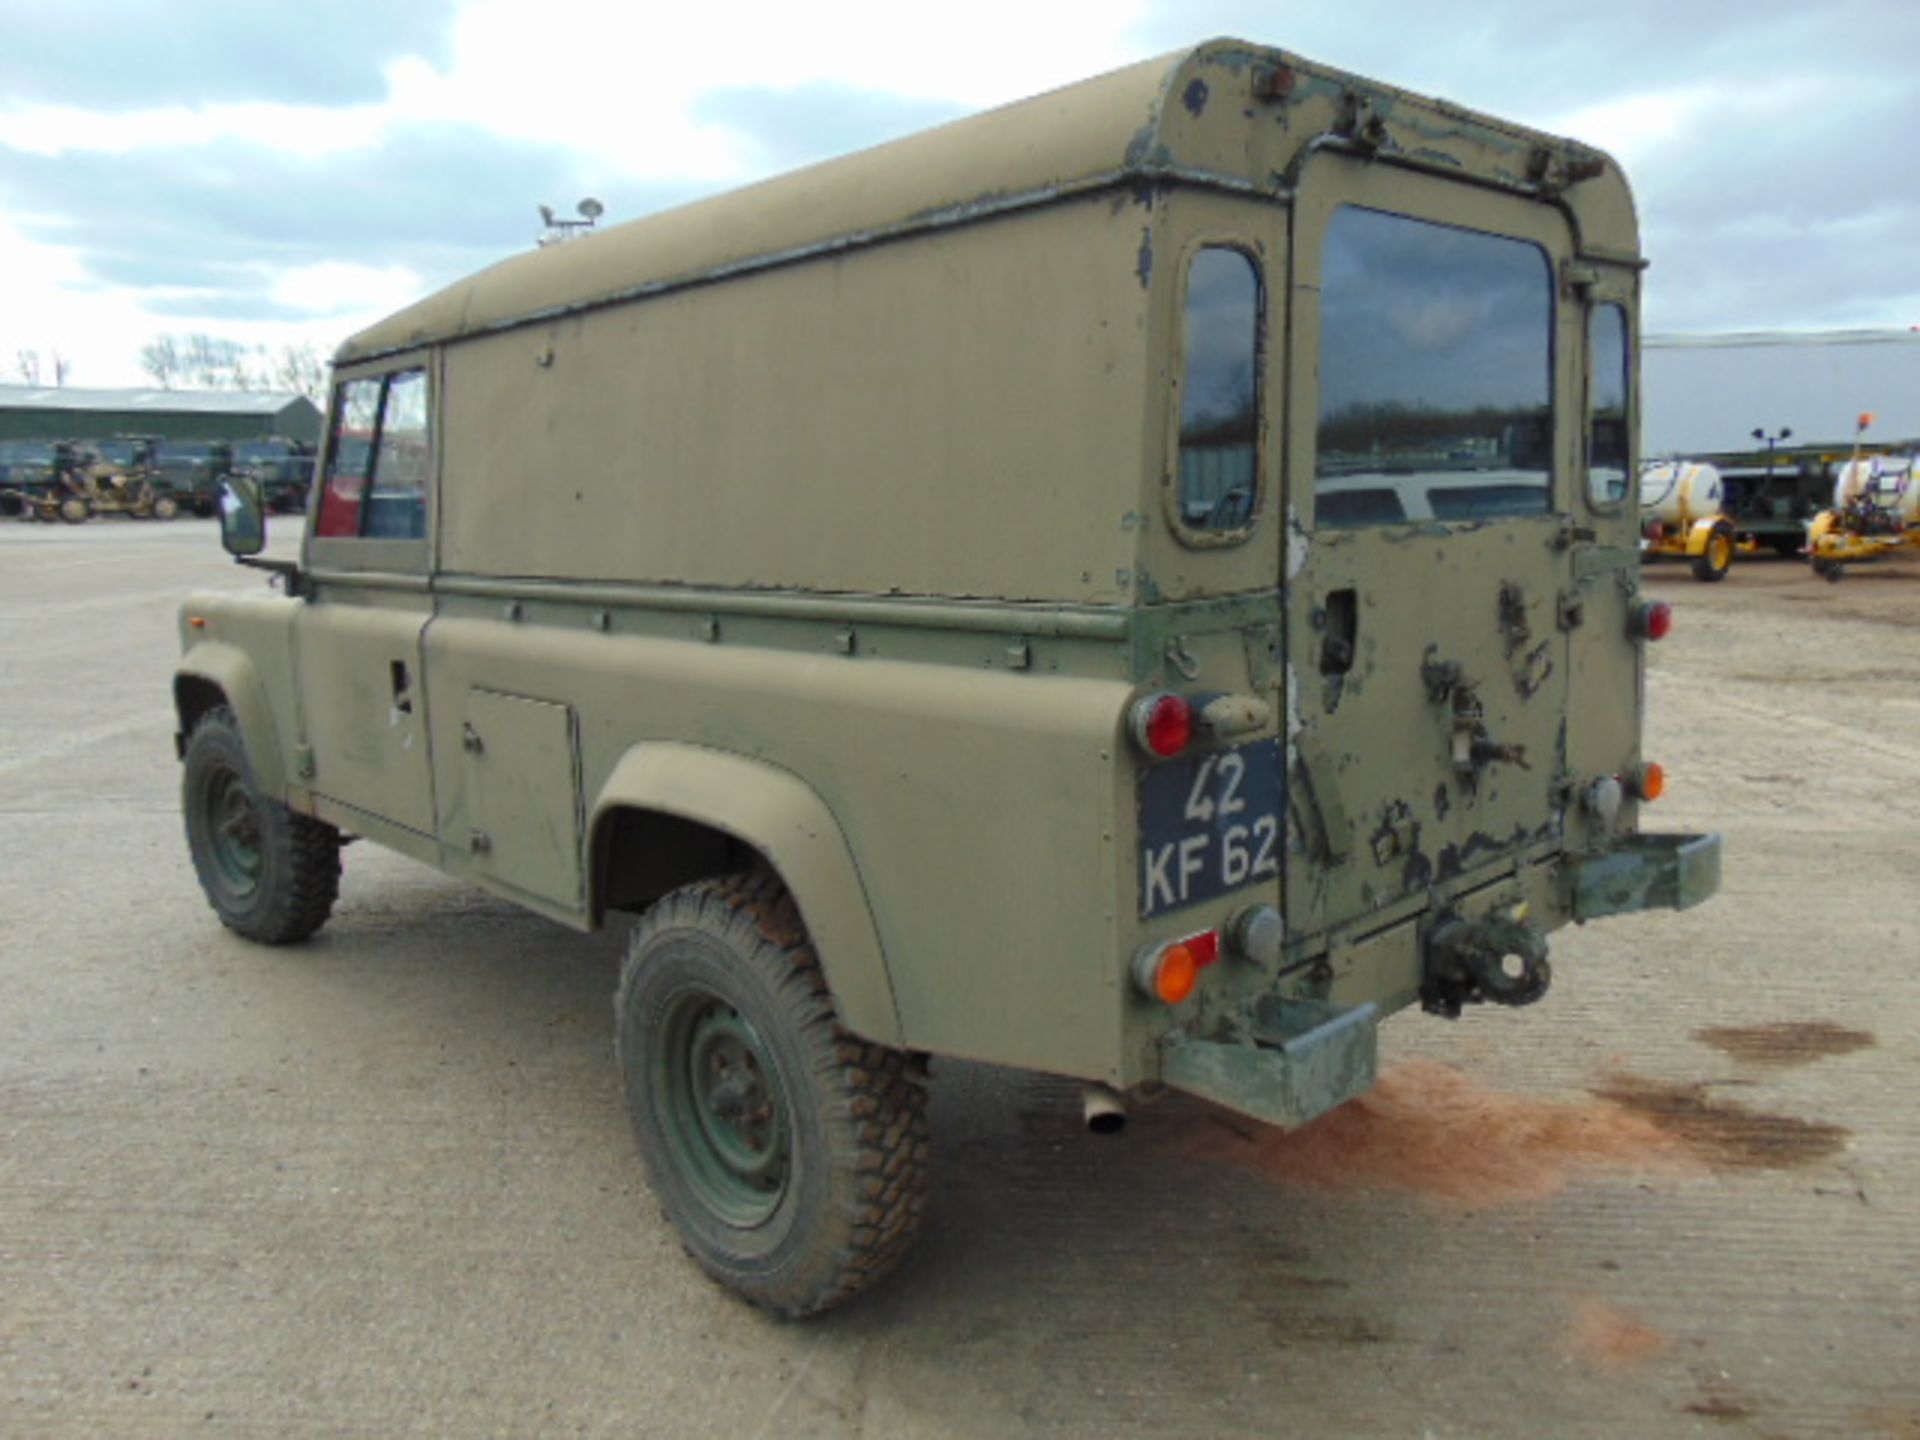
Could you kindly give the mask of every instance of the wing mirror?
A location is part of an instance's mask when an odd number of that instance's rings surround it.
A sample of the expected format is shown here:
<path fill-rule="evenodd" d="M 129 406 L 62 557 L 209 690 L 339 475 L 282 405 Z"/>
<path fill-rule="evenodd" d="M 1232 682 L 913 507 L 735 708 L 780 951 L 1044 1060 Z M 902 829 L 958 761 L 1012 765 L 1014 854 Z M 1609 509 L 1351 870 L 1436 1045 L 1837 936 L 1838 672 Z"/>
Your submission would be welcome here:
<path fill-rule="evenodd" d="M 260 483 L 257 477 L 249 475 L 230 475 L 222 480 L 219 498 L 219 515 L 223 548 L 238 559 L 258 555 L 265 545 L 265 510 Z"/>

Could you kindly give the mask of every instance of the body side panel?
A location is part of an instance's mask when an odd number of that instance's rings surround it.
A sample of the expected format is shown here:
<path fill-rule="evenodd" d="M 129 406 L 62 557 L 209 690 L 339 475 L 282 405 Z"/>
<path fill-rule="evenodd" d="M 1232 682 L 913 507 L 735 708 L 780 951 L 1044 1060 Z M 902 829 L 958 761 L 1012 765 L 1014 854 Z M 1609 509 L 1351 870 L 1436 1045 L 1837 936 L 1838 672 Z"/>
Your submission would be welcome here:
<path fill-rule="evenodd" d="M 298 807 L 305 796 L 293 766 L 292 746 L 299 729 L 292 660 L 292 628 L 302 602 L 277 595 L 192 594 L 180 608 L 183 653 L 175 677 L 196 677 L 218 686 L 236 715 L 262 793 Z M 205 623 L 197 627 L 190 622 L 194 616 Z"/>

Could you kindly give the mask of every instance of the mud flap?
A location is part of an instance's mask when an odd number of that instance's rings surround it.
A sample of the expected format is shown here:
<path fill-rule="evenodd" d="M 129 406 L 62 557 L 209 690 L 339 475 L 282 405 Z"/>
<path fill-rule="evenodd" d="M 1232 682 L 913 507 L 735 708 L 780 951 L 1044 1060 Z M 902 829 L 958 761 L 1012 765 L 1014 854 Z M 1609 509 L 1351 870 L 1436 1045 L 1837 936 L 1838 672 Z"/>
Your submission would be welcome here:
<path fill-rule="evenodd" d="M 1720 835 L 1640 834 L 1626 838 L 1614 849 L 1570 866 L 1573 919 L 1580 921 L 1656 908 L 1688 909 L 1710 897 L 1719 890 L 1721 871 L 1721 839 Z"/>
<path fill-rule="evenodd" d="M 1379 1012 L 1371 1002 L 1348 1008 L 1321 1002 L 1266 997 L 1228 1026 L 1222 1039 L 1176 1034 L 1163 1042 L 1162 1078 L 1165 1083 L 1275 1126 L 1298 1127 L 1370 1089 L 1377 1077 Z"/>

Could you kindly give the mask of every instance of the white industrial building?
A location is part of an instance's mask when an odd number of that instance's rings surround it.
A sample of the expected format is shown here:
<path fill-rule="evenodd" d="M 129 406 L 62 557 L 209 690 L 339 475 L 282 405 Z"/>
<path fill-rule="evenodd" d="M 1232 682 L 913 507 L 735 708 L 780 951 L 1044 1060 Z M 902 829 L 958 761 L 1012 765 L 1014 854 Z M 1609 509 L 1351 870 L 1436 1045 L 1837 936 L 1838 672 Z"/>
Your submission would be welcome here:
<path fill-rule="evenodd" d="M 1642 454 L 1649 458 L 1761 450 L 1753 431 L 1773 437 L 1790 428 L 1785 447 L 1840 447 L 1852 444 L 1859 415 L 1872 412 L 1875 419 L 1865 438 L 1876 445 L 1920 444 L 1920 328 L 1866 330 L 1645 336 L 1643 343 L 1642 388 Z"/>

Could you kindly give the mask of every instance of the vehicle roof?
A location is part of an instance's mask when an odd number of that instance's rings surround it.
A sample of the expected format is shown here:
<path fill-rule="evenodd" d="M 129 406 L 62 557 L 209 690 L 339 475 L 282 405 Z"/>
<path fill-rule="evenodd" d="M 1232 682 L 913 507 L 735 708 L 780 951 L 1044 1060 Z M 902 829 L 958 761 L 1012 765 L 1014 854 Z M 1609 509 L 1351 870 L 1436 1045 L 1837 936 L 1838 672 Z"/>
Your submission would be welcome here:
<path fill-rule="evenodd" d="M 1593 172 L 1565 192 L 1584 247 L 1630 260 L 1638 254 L 1632 199 L 1616 165 L 1596 150 L 1238 40 L 1222 39 L 1161 57 L 860 152 L 496 263 L 347 339 L 334 359 L 341 365 L 692 284 L 1133 181 L 1182 179 L 1271 195 L 1286 193 L 1286 168 L 1317 138 L 1350 124 L 1361 100 L 1387 124 L 1388 149 L 1426 167 L 1475 177 L 1527 194 L 1541 193 L 1529 166 L 1543 149 L 1564 168 L 1585 165 Z M 1209 103 L 1229 83 L 1231 103 Z"/>

